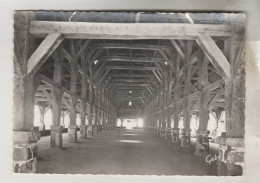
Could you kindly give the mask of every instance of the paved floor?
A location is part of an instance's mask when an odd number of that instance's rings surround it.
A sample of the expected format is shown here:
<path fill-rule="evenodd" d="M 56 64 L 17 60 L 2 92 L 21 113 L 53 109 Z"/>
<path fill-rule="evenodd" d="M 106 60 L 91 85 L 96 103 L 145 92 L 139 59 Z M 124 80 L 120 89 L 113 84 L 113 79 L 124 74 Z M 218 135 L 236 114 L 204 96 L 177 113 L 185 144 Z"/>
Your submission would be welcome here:
<path fill-rule="evenodd" d="M 168 142 L 163 139 L 151 134 L 145 133 L 140 130 L 127 130 L 119 129 L 112 131 L 107 131 L 101 134 L 97 134 L 92 137 L 90 135 L 89 139 L 79 139 L 77 143 L 67 143 L 67 134 L 63 134 L 63 149 L 54 149 L 50 148 L 50 136 L 46 137 L 42 137 L 38 144 L 38 152 L 39 158 L 37 168 L 38 166 L 38 173 L 82 174 L 101 174 L 146 175 L 216 175 L 216 164 L 212 163 L 210 165 L 205 162 L 205 157 L 197 157 L 188 149 L 184 149 L 175 144 Z"/>

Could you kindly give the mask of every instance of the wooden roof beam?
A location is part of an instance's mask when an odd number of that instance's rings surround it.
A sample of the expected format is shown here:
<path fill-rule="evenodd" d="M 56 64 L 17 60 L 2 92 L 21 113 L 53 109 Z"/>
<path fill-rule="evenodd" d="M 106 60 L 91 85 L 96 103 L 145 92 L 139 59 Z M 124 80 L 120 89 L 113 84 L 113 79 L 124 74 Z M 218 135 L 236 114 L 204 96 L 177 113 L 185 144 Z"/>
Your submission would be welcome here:
<path fill-rule="evenodd" d="M 203 35 L 216 36 L 227 37 L 231 35 L 232 29 L 230 25 L 226 24 L 197 24 L 175 23 L 140 23 L 136 24 L 122 23 L 99 23 L 77 22 L 72 22 L 38 21 L 31 21 L 30 24 L 29 31 L 33 36 L 38 37 L 45 37 L 51 33 L 58 33 L 62 34 L 65 38 L 84 39 L 124 39 L 128 40 L 133 39 L 194 39 L 198 36 Z"/>
<path fill-rule="evenodd" d="M 121 73 L 112 73 L 108 76 L 112 77 L 116 77 L 117 79 L 117 77 L 122 78 L 122 77 L 131 78 L 135 78 L 139 77 L 144 78 L 149 78 L 154 76 L 151 74 L 135 74 Z"/>
<path fill-rule="evenodd" d="M 63 37 L 61 33 L 49 33 L 42 42 L 39 46 L 34 52 L 29 59 L 27 65 L 27 74 L 31 74 L 32 72 L 36 73 L 39 69 L 45 62 L 52 53 L 59 45 L 62 41 L 64 37 Z"/>
<path fill-rule="evenodd" d="M 185 55 L 179 46 L 176 42 L 175 40 L 169 40 L 172 45 L 179 54 L 183 60 L 185 59 Z"/>
<path fill-rule="evenodd" d="M 172 50 L 172 48 L 168 46 L 162 46 L 146 44 L 136 44 L 128 43 L 130 44 L 124 43 L 96 43 L 91 45 L 90 48 L 97 49 L 120 49 L 137 50 L 152 50 L 150 51 L 159 50 Z"/>
<path fill-rule="evenodd" d="M 207 35 L 200 35 L 196 40 L 199 45 L 203 51 L 217 70 L 220 75 L 221 75 L 223 79 L 228 80 L 230 80 L 231 76 L 231 71 L 230 64 L 227 59 L 211 37 Z"/>
<path fill-rule="evenodd" d="M 112 81 L 117 82 L 117 81 L 121 82 L 119 81 L 124 82 L 136 83 L 143 82 L 151 82 L 151 80 L 149 79 L 123 79 L 125 78 L 121 79 L 117 78 L 119 79 L 112 79 Z"/>
<path fill-rule="evenodd" d="M 149 66 L 120 66 L 116 65 L 114 66 L 107 66 L 107 69 L 116 70 L 114 69 L 121 70 L 150 70 L 148 71 L 152 70 L 150 71 L 154 70 L 158 70 L 160 68 Z"/>
<path fill-rule="evenodd" d="M 108 57 L 102 57 L 98 60 L 110 61 L 125 62 L 140 62 L 144 63 L 159 62 L 164 62 L 164 59 L 160 58 L 148 57 L 133 57 L 117 56 L 112 56 Z"/>

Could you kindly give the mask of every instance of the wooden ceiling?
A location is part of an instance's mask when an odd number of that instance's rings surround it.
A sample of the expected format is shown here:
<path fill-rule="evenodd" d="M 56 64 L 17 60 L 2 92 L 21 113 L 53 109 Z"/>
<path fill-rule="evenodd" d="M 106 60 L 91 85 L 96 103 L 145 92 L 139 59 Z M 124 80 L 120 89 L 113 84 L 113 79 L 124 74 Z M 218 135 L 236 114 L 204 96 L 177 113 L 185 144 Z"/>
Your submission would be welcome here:
<path fill-rule="evenodd" d="M 52 96 L 50 86 L 55 71 L 54 67 L 58 46 L 62 57 L 62 87 L 66 91 L 62 103 L 63 110 L 68 110 L 71 85 L 71 63 L 76 64 L 77 86 L 77 95 L 79 100 L 83 97 L 89 102 L 90 83 L 107 98 L 116 109 L 118 117 L 140 117 L 151 102 L 156 99 L 159 107 L 159 97 L 162 92 L 169 92 L 167 105 L 171 106 L 174 101 L 179 106 L 180 115 L 182 111 L 184 97 L 191 97 L 192 109 L 196 113 L 198 106 L 198 93 L 201 89 L 201 71 L 203 59 L 207 59 L 207 85 L 210 91 L 209 106 L 224 108 L 224 80 L 230 78 L 230 65 L 225 56 L 225 39 L 235 32 L 232 28 L 233 14 L 187 14 L 183 13 L 171 14 L 152 14 L 147 13 L 138 17 L 138 13 L 124 13 L 123 19 L 119 15 L 112 17 L 117 13 L 103 14 L 96 12 L 77 12 L 75 17 L 72 12 L 49 12 L 38 12 L 36 21 L 31 21 L 29 32 L 36 39 L 34 52 L 28 62 L 28 73 L 37 73 L 42 79 L 36 93 L 36 103 L 47 106 Z M 239 14 L 235 20 L 242 24 L 244 20 L 243 16 Z M 82 96 L 82 87 L 86 87 L 86 96 Z M 87 77 L 86 84 L 82 84 L 83 75 Z M 187 65 L 190 65 L 187 82 Z M 190 90 L 185 94 L 187 83 Z M 134 19 L 135 23 L 126 21 Z M 234 33 L 240 33 L 241 28 Z M 80 101 L 77 106 L 80 108 Z M 135 17 L 130 19 L 131 15 Z"/>

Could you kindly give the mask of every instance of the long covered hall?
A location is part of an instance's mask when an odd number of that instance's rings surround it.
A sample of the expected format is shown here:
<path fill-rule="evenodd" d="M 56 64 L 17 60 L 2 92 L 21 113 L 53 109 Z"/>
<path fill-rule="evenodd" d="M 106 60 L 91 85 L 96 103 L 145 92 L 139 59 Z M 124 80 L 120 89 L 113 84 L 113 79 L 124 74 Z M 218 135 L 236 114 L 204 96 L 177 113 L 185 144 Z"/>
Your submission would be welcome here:
<path fill-rule="evenodd" d="M 215 163 L 206 164 L 203 158 L 192 154 L 190 150 L 181 148 L 177 144 L 173 144 L 162 139 L 150 134 L 144 133 L 139 129 L 119 129 L 103 133 L 99 135 L 92 136 L 87 139 L 79 139 L 77 143 L 68 143 L 66 134 L 62 135 L 64 141 L 62 149 L 49 149 L 49 137 L 42 137 L 38 144 L 39 151 L 38 154 L 38 165 L 37 173 L 79 174 L 98 174 L 145 175 L 217 175 L 216 172 L 217 167 Z"/>
<path fill-rule="evenodd" d="M 14 92 L 13 147 L 13 171 L 17 173 L 99 174 L 148 175 L 208 175 L 231 176 L 242 175 L 244 166 L 245 86 L 245 66 L 244 53 L 246 16 L 241 13 L 159 13 L 137 12 L 91 12 L 17 11 L 14 15 Z"/>

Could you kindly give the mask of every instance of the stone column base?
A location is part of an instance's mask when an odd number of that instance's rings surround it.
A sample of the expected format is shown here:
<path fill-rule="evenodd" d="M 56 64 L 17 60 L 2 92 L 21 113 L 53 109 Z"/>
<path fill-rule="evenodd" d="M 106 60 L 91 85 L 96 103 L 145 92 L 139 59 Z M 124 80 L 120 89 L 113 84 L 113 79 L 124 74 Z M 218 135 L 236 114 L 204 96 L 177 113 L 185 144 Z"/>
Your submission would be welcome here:
<path fill-rule="evenodd" d="M 62 148 L 62 133 L 63 127 L 61 126 L 51 126 L 51 135 L 50 144 L 52 148 Z"/>
<path fill-rule="evenodd" d="M 36 173 L 37 159 L 37 142 L 40 138 L 40 132 L 36 131 L 14 131 L 13 134 L 13 143 L 14 141 L 13 148 L 13 172 L 16 173 Z"/>
<path fill-rule="evenodd" d="M 183 129 L 185 130 L 181 131 L 180 137 L 181 145 L 182 147 L 187 146 L 191 145 L 190 144 L 190 134 L 191 130 L 189 129 Z"/>
<path fill-rule="evenodd" d="M 204 154 L 209 152 L 209 143 L 208 134 L 211 132 L 207 131 L 197 131 L 196 138 L 195 150 L 194 154 L 199 156 L 204 155 Z"/>
<path fill-rule="evenodd" d="M 87 128 L 88 130 L 88 126 L 86 125 L 80 125 L 80 139 L 87 139 L 88 132 Z"/>
<path fill-rule="evenodd" d="M 175 129 L 172 129 L 171 132 L 171 139 L 173 143 L 175 143 L 179 142 L 179 128 Z"/>
<path fill-rule="evenodd" d="M 68 142 L 71 143 L 76 143 L 77 141 L 77 126 L 75 125 L 70 125 L 68 128 Z"/>
<path fill-rule="evenodd" d="M 231 138 L 221 137 L 220 142 L 219 149 L 219 153 L 220 161 L 218 167 L 218 175 L 221 176 L 240 176 L 243 174 L 244 160 L 244 138 Z"/>

